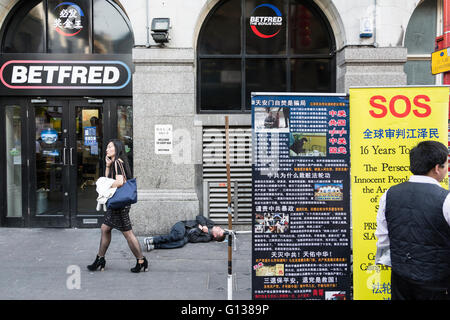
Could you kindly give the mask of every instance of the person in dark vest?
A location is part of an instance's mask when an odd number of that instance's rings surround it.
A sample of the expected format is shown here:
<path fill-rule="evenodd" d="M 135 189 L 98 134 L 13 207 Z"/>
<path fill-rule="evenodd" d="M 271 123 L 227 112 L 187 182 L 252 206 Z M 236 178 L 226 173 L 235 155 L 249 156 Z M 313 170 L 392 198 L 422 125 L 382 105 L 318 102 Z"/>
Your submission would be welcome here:
<path fill-rule="evenodd" d="M 377 229 L 375 233 L 378 240 L 375 264 L 391 265 L 391 288 L 392 300 L 450 300 L 450 200 L 449 191 L 441 187 L 439 183 L 447 176 L 448 166 L 448 147 L 441 143 L 436 141 L 422 141 L 410 151 L 410 170 L 413 174 L 408 181 L 391 187 L 386 192 L 381 198 L 377 217 Z"/>

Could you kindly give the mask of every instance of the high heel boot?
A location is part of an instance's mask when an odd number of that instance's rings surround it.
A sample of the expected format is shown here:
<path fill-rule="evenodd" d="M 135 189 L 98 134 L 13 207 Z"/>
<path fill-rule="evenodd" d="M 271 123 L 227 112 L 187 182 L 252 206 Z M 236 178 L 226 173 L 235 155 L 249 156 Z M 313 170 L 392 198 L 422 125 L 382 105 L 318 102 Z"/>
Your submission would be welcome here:
<path fill-rule="evenodd" d="M 135 259 L 137 260 L 136 265 L 135 267 L 130 269 L 132 271 L 130 272 L 139 273 L 143 269 L 144 272 L 147 272 L 148 270 L 148 262 L 146 258 L 144 257 L 141 259 Z M 139 263 L 139 260 L 143 260 L 143 262 L 141 263 Z"/>
<path fill-rule="evenodd" d="M 93 264 L 87 266 L 87 268 L 91 271 L 96 271 L 100 266 L 100 271 L 104 271 L 105 267 L 106 261 L 104 257 L 100 257 L 97 255 L 95 260 L 93 263 Z"/>

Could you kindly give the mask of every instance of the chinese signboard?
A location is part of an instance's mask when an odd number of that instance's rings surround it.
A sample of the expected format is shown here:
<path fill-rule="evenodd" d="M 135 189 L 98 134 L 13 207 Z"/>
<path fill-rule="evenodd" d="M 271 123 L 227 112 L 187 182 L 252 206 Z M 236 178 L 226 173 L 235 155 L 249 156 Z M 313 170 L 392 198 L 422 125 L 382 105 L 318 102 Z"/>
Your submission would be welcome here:
<path fill-rule="evenodd" d="M 390 299 L 390 267 L 375 264 L 376 244 L 377 240 L 375 236 L 377 211 L 380 198 L 390 186 L 407 181 L 411 173 L 409 169 L 409 151 L 419 142 L 425 140 L 436 140 L 448 145 L 448 117 L 449 89 L 445 87 L 403 87 L 399 88 L 350 88 L 350 110 L 351 126 L 350 130 L 351 148 L 351 170 L 353 250 L 354 299 L 373 300 Z"/>
<path fill-rule="evenodd" d="M 253 161 L 252 175 L 253 191 L 252 293 L 254 299 L 334 299 L 350 299 L 350 231 L 349 112 L 348 99 L 342 95 L 306 95 L 274 93 L 255 94 L 252 97 Z"/>

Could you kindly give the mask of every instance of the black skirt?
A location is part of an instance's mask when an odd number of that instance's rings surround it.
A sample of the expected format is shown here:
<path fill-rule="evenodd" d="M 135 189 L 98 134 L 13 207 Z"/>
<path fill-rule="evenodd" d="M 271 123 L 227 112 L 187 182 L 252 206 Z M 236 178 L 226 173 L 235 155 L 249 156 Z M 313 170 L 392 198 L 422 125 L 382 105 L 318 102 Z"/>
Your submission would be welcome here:
<path fill-rule="evenodd" d="M 123 232 L 132 230 L 131 221 L 129 216 L 130 206 L 128 206 L 122 209 L 108 209 L 106 213 L 105 212 L 104 224 L 112 228 L 114 228 L 118 230 Z"/>

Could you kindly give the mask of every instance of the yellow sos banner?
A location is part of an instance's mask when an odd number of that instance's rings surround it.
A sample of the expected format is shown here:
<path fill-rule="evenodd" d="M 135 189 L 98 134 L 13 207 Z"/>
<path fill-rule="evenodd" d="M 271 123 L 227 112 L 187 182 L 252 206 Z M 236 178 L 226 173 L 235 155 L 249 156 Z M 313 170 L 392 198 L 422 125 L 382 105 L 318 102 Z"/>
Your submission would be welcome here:
<path fill-rule="evenodd" d="M 350 88 L 350 121 L 352 216 L 353 236 L 353 279 L 355 300 L 381 300 L 390 299 L 390 267 L 375 264 L 376 244 L 377 240 L 375 236 L 377 212 L 380 198 L 390 186 L 407 181 L 412 174 L 409 170 L 409 151 L 420 142 L 426 140 L 436 140 L 448 145 L 448 121 L 449 87 L 385 87 L 381 88 Z M 448 178 L 442 185 L 448 189 Z"/>

